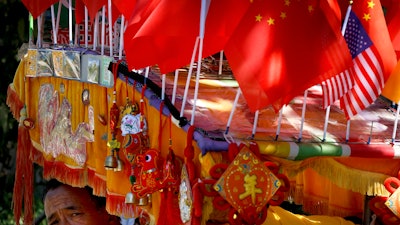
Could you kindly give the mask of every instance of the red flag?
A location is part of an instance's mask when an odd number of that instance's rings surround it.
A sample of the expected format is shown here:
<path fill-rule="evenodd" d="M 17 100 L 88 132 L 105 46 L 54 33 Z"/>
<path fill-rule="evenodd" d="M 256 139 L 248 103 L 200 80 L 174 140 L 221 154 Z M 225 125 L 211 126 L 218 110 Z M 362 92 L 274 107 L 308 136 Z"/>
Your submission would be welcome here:
<path fill-rule="evenodd" d="M 134 31 L 126 31 L 128 40 L 125 39 L 126 58 L 130 69 L 139 69 L 148 66 L 158 64 L 161 73 L 170 72 L 182 66 L 181 62 L 191 58 L 193 47 L 197 36 L 199 32 L 200 1 L 184 0 L 179 1 L 169 0 L 165 0 L 159 2 L 147 18 L 138 29 L 134 27 L 138 26 L 136 23 L 132 29 L 138 31 L 133 35 Z"/>
<path fill-rule="evenodd" d="M 35 19 L 45 11 L 52 5 L 59 1 L 57 0 L 22 0 L 23 3 L 28 10 L 32 15 L 34 19 Z"/>
<path fill-rule="evenodd" d="M 237 26 L 250 5 L 250 0 L 234 0 L 236 1 L 228 0 L 212 0 L 210 4 L 206 19 L 203 52 L 204 57 L 214 54 L 224 49 L 224 47 L 229 38 L 232 34 L 234 30 Z"/>
<path fill-rule="evenodd" d="M 399 26 L 400 28 L 400 1 L 396 0 L 381 0 L 382 5 L 383 7 L 386 11 L 385 16 L 387 24 L 389 34 L 392 41 L 393 46 L 397 55 L 397 59 L 400 59 L 400 31 Z"/>
<path fill-rule="evenodd" d="M 396 57 L 386 26 L 384 15 L 379 1 L 362 0 L 354 2 L 352 8 L 348 22 L 346 26 L 345 37 L 351 50 L 354 64 L 355 78 L 355 83 L 352 89 L 344 95 L 341 101 L 341 106 L 345 113 L 347 119 L 349 119 L 363 110 L 371 104 L 377 99 L 381 92 L 385 82 L 396 65 Z"/>
<path fill-rule="evenodd" d="M 169 72 L 186 65 L 190 63 L 191 58 L 196 38 L 199 34 L 200 18 L 200 10 L 201 6 L 200 1 L 186 0 L 179 1 L 179 5 L 176 1 L 166 0 L 158 4 L 153 11 L 143 23 L 134 23 L 132 27 L 129 24 L 125 34 L 125 45 L 128 64 L 130 69 L 137 69 L 156 64 L 159 66 L 161 73 Z M 205 32 L 202 56 L 209 56 L 223 49 L 226 41 L 231 34 L 249 5 L 249 0 L 238 0 L 233 2 L 229 0 L 220 0 L 216 1 L 211 1 L 208 12 L 205 27 Z"/>
<path fill-rule="evenodd" d="M 103 6 L 108 4 L 108 1 L 106 0 L 95 0 L 97 1 L 89 0 L 82 0 L 86 7 L 87 7 L 89 16 L 91 21 L 93 21 L 95 18 L 97 13 Z"/>
<path fill-rule="evenodd" d="M 79 24 L 83 22 L 85 18 L 84 13 L 84 5 L 82 0 L 75 0 L 75 20 L 77 24 Z"/>
<path fill-rule="evenodd" d="M 250 109 L 254 111 L 272 104 L 277 109 L 311 86 L 317 84 L 347 68 L 351 60 L 346 44 L 339 30 L 335 31 L 332 27 L 337 23 L 337 14 L 333 14 L 330 8 L 322 4 L 324 1 L 264 1 L 254 0 L 252 4 L 228 42 L 225 49 L 225 53 L 234 75 L 237 80 Z"/>
<path fill-rule="evenodd" d="M 120 13 L 127 19 L 129 19 L 134 11 L 137 0 L 128 0 L 130 1 L 124 0 L 113 0 L 113 3 Z"/>

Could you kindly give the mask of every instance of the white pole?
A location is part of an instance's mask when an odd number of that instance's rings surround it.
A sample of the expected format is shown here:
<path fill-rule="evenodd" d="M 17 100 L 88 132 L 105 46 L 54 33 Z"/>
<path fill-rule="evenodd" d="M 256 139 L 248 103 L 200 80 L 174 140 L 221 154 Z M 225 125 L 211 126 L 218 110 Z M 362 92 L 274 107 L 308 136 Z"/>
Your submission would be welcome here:
<path fill-rule="evenodd" d="M 282 107 L 279 111 L 278 124 L 277 130 L 276 133 L 275 141 L 277 141 L 280 133 L 281 125 L 283 114 L 283 107 L 286 107 L 284 106 L 282 106 Z"/>
<path fill-rule="evenodd" d="M 209 4 L 209 0 L 202 0 L 201 3 L 200 22 L 199 43 L 198 59 L 197 66 L 197 70 L 195 87 L 193 105 L 192 110 L 192 114 L 190 124 L 194 126 L 194 119 L 195 115 L 196 103 L 198 96 L 199 81 L 200 77 L 201 69 L 202 53 L 203 49 L 203 42 L 204 38 L 205 22 Z"/>
<path fill-rule="evenodd" d="M 109 45 L 110 57 L 113 57 L 113 41 L 112 39 L 113 35 L 112 26 L 113 28 L 112 19 L 112 5 L 111 0 L 108 0 L 108 17 L 109 33 Z"/>
<path fill-rule="evenodd" d="M 37 18 L 38 31 L 37 40 L 37 44 L 38 48 L 41 48 L 42 46 L 42 15 L 39 15 Z"/>
<path fill-rule="evenodd" d="M 325 142 L 326 138 L 328 122 L 329 118 L 330 110 L 330 104 L 326 109 L 326 113 L 324 127 L 322 142 Z M 348 19 L 350 15 L 351 9 L 351 5 L 349 5 L 349 7 L 347 9 L 346 14 L 343 25 L 341 31 L 342 36 L 344 36 L 348 21 Z"/>
<path fill-rule="evenodd" d="M 166 75 L 164 74 L 162 74 L 162 87 L 161 100 L 164 101 L 165 99 L 165 91 L 166 85 L 165 83 L 166 79 Z"/>
<path fill-rule="evenodd" d="M 150 66 L 146 67 L 146 70 L 144 74 L 144 78 L 146 78 L 145 83 L 146 81 L 149 76 L 150 71 L 150 67 L 148 67 Z"/>
<path fill-rule="evenodd" d="M 348 16 L 350 13 L 352 6 L 351 4 L 350 4 L 347 9 L 346 15 L 344 23 L 344 27 L 343 28 L 341 28 L 345 30 L 347 26 L 349 16 Z M 346 142 L 350 141 L 349 140 L 350 130 L 350 118 L 347 122 L 346 135 Z"/>
<path fill-rule="evenodd" d="M 350 118 L 347 122 L 346 133 L 346 142 L 350 141 L 349 140 L 350 130 Z"/>
<path fill-rule="evenodd" d="M 189 88 L 190 84 L 190 81 L 193 69 L 193 65 L 194 63 L 195 57 L 197 50 L 199 41 L 199 37 L 197 37 L 196 40 L 194 47 L 190 64 L 185 87 L 184 94 L 181 107 L 180 116 L 181 117 L 183 117 L 184 113 L 185 106 L 187 98 Z"/>
<path fill-rule="evenodd" d="M 57 45 L 57 36 L 55 20 L 54 5 L 51 5 L 51 20 L 52 24 L 53 36 L 53 44 L 56 45 Z"/>
<path fill-rule="evenodd" d="M 69 23 L 69 44 L 72 45 L 73 45 L 73 39 L 72 34 L 73 36 L 72 28 L 73 30 L 72 21 L 72 0 L 69 0 L 68 3 L 68 9 L 69 15 L 68 17 L 69 21 L 68 25 Z"/>
<path fill-rule="evenodd" d="M 88 10 L 86 6 L 84 8 L 84 15 L 85 19 L 84 23 L 85 29 L 85 48 L 88 48 Z"/>
<path fill-rule="evenodd" d="M 219 68 L 219 73 L 217 74 L 221 75 L 222 73 L 223 59 L 224 52 L 222 49 L 220 52 Z"/>
<path fill-rule="evenodd" d="M 398 121 L 399 114 L 399 110 L 400 100 L 397 104 L 396 115 L 395 119 L 393 132 L 392 137 L 392 143 L 395 143 L 395 139 L 397 131 Z"/>
<path fill-rule="evenodd" d="M 119 39 L 120 37 L 119 44 L 119 57 L 120 61 L 122 59 L 122 55 L 124 46 L 124 40 L 123 36 L 125 29 L 125 18 L 122 14 L 121 19 L 120 30 Z"/>
<path fill-rule="evenodd" d="M 237 106 L 238 101 L 241 94 L 241 90 L 239 86 L 237 89 L 237 91 L 236 95 L 231 111 L 230 116 L 229 116 L 226 128 L 225 134 L 228 134 L 229 132 L 230 127 L 233 117 L 235 110 Z"/>
<path fill-rule="evenodd" d="M 105 39 L 105 13 L 106 9 L 105 4 L 102 8 L 102 23 L 101 28 L 102 26 L 101 35 L 101 55 L 104 55 Z"/>
<path fill-rule="evenodd" d="M 256 132 L 258 122 L 259 114 L 259 110 L 256 110 L 254 120 L 253 126 L 251 139 L 254 139 Z"/>
<path fill-rule="evenodd" d="M 308 91 L 307 89 L 304 93 L 304 97 L 302 111 L 302 115 L 301 119 L 300 130 L 299 135 L 298 142 L 301 142 L 303 129 L 305 117 L 306 106 L 307 100 Z"/>
<path fill-rule="evenodd" d="M 175 102 L 177 87 L 178 83 L 179 69 L 176 69 L 175 72 L 174 80 L 173 89 L 172 97 L 172 101 L 171 101 L 174 106 Z"/>
<path fill-rule="evenodd" d="M 60 23 L 61 12 L 61 8 L 63 4 L 62 4 L 61 0 L 60 0 L 58 4 L 57 18 L 56 25 L 56 31 L 58 36 L 59 25 Z"/>
<path fill-rule="evenodd" d="M 94 28 L 93 39 L 93 50 L 96 50 L 97 46 L 98 39 L 99 17 L 99 13 L 96 13 L 96 15 L 93 27 Z"/>

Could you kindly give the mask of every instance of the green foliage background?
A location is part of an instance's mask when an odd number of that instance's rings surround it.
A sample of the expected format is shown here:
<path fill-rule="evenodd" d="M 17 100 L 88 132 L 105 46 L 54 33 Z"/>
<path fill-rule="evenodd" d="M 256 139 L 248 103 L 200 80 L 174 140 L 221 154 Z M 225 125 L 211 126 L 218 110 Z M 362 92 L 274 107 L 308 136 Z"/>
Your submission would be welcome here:
<path fill-rule="evenodd" d="M 8 86 L 13 80 L 14 75 L 19 63 L 18 52 L 23 43 L 28 43 L 28 12 L 20 0 L 0 0 L 0 74 L 1 78 L 0 85 L 0 225 L 10 225 L 15 224 L 13 217 L 12 206 L 12 195 L 15 171 L 15 161 L 18 123 L 13 117 L 6 103 L 7 91 Z M 43 211 L 41 196 L 42 178 L 40 168 L 35 166 L 35 218 L 39 218 Z M 45 224 L 43 222 L 39 224 Z"/>

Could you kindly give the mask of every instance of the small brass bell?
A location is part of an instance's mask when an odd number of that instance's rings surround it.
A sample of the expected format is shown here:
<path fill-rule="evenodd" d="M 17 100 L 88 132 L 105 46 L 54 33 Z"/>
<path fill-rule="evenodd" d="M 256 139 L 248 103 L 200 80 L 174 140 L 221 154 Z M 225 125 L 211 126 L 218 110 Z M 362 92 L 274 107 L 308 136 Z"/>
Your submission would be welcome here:
<path fill-rule="evenodd" d="M 123 163 L 123 162 L 120 158 L 118 152 L 118 150 L 115 151 L 117 152 L 116 155 L 117 153 L 116 157 L 117 161 L 117 165 L 114 169 L 114 171 L 122 171 L 124 166 Z"/>
<path fill-rule="evenodd" d="M 145 197 L 139 198 L 137 205 L 141 206 L 145 206 L 148 205 L 148 198 L 146 195 Z"/>
<path fill-rule="evenodd" d="M 125 203 L 128 204 L 134 204 L 136 203 L 136 199 L 133 193 L 132 192 L 128 192 L 125 197 Z"/>
<path fill-rule="evenodd" d="M 104 165 L 107 170 L 113 169 L 118 167 L 118 160 L 114 155 L 114 148 L 111 152 L 111 154 L 107 156 L 105 160 Z"/>

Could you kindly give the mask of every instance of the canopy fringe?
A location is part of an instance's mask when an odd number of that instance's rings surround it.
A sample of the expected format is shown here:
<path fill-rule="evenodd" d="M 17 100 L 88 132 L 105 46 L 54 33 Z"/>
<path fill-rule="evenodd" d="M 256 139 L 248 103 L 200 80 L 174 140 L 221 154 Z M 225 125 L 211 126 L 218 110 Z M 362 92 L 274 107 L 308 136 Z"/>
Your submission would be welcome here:
<path fill-rule="evenodd" d="M 364 195 L 365 194 L 371 196 L 377 195 L 384 196 L 389 196 L 390 193 L 387 191 L 383 184 L 385 179 L 389 177 L 388 175 L 360 170 L 348 167 L 338 162 L 334 158 L 328 157 L 316 157 L 300 161 L 291 161 L 275 157 L 267 157 L 274 161 L 279 162 L 283 170 L 284 170 L 288 177 L 292 177 L 308 168 L 312 169 L 322 176 L 323 176 L 339 187 L 347 189 Z"/>

